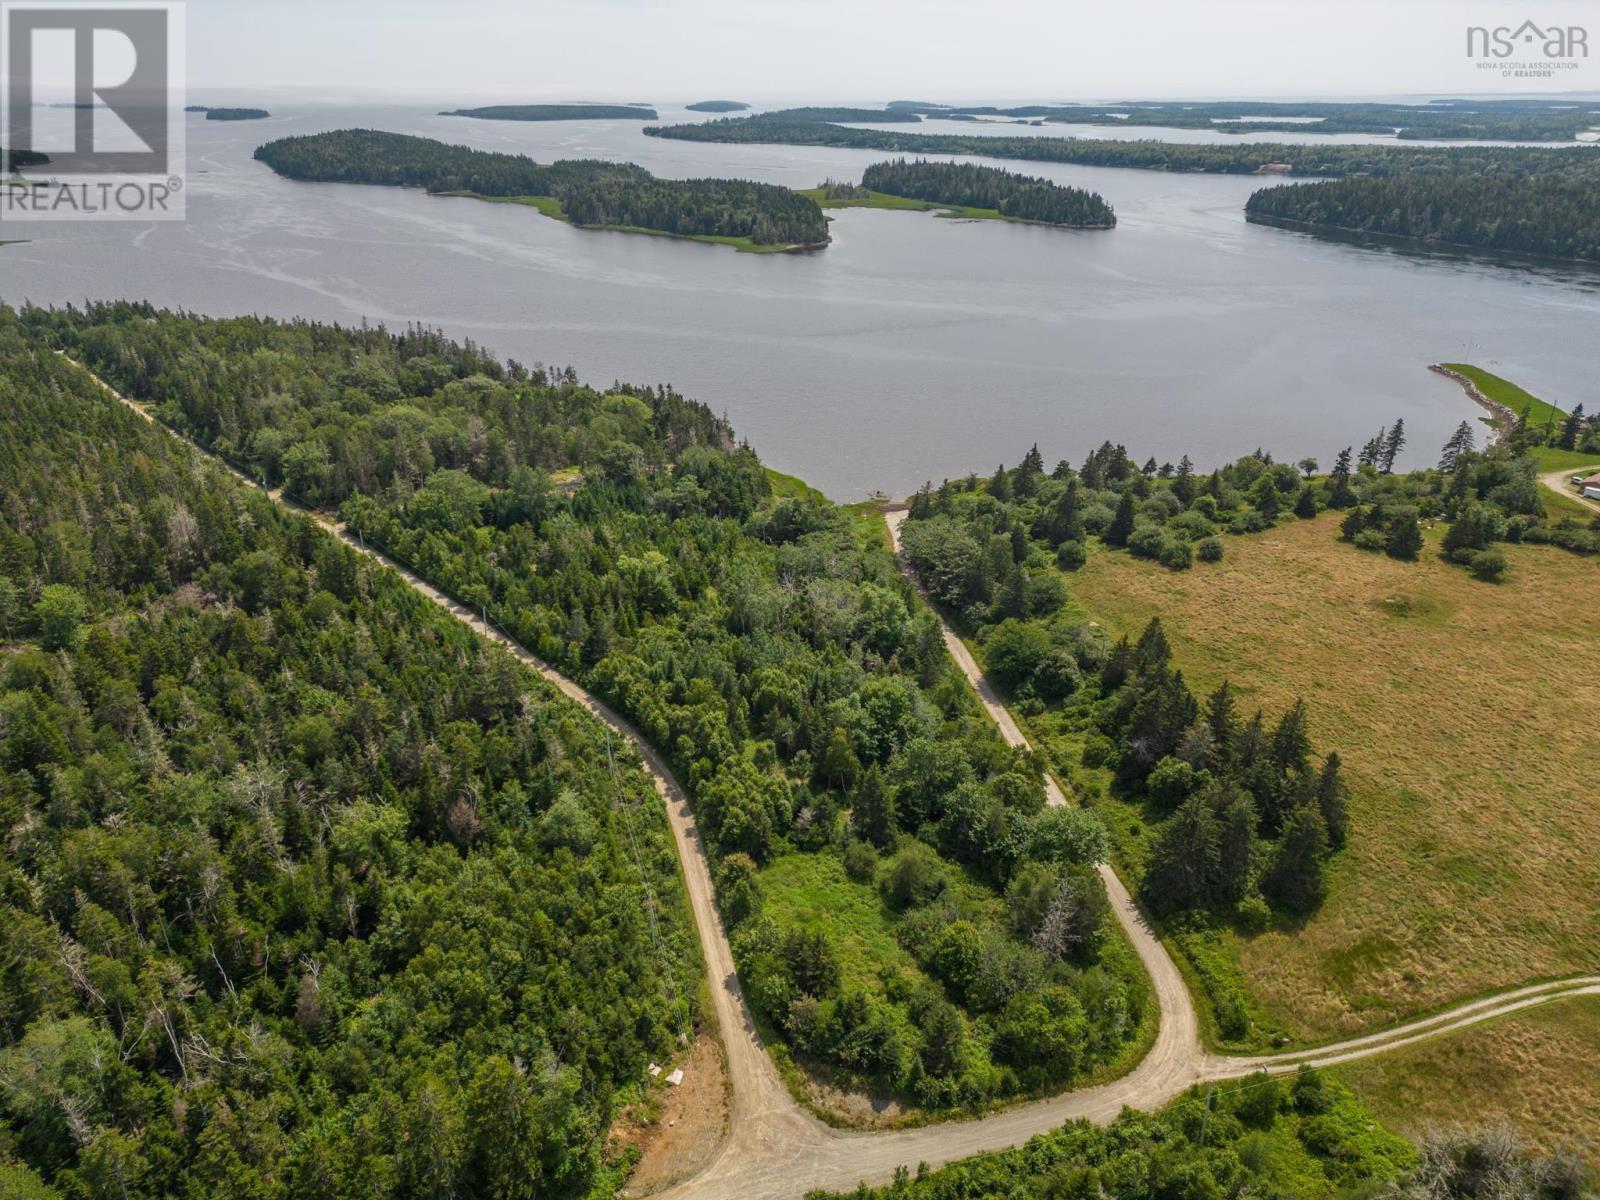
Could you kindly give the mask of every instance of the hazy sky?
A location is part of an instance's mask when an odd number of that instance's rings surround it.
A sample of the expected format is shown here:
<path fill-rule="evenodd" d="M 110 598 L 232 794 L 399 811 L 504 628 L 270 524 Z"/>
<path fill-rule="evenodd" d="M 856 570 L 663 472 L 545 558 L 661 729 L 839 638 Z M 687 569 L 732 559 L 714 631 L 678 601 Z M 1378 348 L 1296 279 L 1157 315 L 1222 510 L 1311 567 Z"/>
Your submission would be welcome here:
<path fill-rule="evenodd" d="M 1455 0 L 994 0 L 609 0 L 190 0 L 188 9 L 190 91 L 282 86 L 311 87 L 331 98 L 375 89 L 435 98 L 574 99 L 659 102 L 710 97 L 753 100 L 913 98 L 940 101 L 1600 90 L 1600 0 L 1504 0 L 1494 4 Z M 1591 27 L 1596 57 L 1552 80 L 1518 80 L 1478 67 L 1465 55 L 1467 25 L 1519 25 L 1524 20 Z"/>

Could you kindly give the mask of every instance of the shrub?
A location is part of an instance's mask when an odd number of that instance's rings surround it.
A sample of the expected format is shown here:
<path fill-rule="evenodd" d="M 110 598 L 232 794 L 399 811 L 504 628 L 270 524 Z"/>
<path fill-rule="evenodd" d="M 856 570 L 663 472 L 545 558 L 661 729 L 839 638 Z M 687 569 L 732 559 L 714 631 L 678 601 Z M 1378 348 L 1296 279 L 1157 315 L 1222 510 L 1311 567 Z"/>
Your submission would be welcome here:
<path fill-rule="evenodd" d="M 1192 565 L 1193 557 L 1190 543 L 1179 539 L 1169 539 L 1160 552 L 1159 557 L 1161 564 L 1171 570 L 1186 570 Z"/>
<path fill-rule="evenodd" d="M 1060 569 L 1069 571 L 1081 568 L 1086 560 L 1086 553 L 1084 544 L 1080 541 L 1072 541 L 1068 540 L 1059 546 L 1056 553 L 1056 564 Z"/>
<path fill-rule="evenodd" d="M 1189 763 L 1169 755 L 1157 763 L 1147 779 L 1147 788 L 1152 799 L 1164 810 L 1176 809 L 1195 789 L 1200 776 Z"/>
<path fill-rule="evenodd" d="M 1260 511 L 1254 509 L 1250 509 L 1242 512 L 1233 517 L 1229 524 L 1229 531 L 1236 535 L 1262 532 L 1274 523 Z"/>
<path fill-rule="evenodd" d="M 1273 916 L 1270 907 L 1262 896 L 1257 894 L 1249 896 L 1239 902 L 1236 911 L 1236 920 L 1241 931 L 1248 935 L 1256 935 L 1264 932 L 1270 927 Z"/>
<path fill-rule="evenodd" d="M 1386 548 L 1387 539 L 1380 531 L 1372 529 L 1365 529 L 1355 534 L 1352 540 L 1353 544 L 1360 549 L 1372 552 L 1381 552 Z"/>
<path fill-rule="evenodd" d="M 1195 546 L 1195 554 L 1202 562 L 1213 563 L 1220 561 L 1223 557 L 1225 552 L 1224 544 L 1221 538 L 1214 536 L 1202 538 Z"/>
<path fill-rule="evenodd" d="M 1168 534 L 1159 526 L 1143 525 L 1133 531 L 1127 541 L 1127 550 L 1134 556 L 1150 559 L 1160 559 L 1171 540 Z"/>
<path fill-rule="evenodd" d="M 925 905 L 940 895 L 949 886 L 945 866 L 933 849 L 924 843 L 912 841 L 892 859 L 880 886 L 887 902 L 897 910 Z"/>
<path fill-rule="evenodd" d="M 1099 768 L 1107 765 L 1111 760 L 1115 752 L 1115 745 L 1109 738 L 1098 734 L 1087 738 L 1080 755 L 1082 765 L 1088 768 Z"/>
<path fill-rule="evenodd" d="M 1503 553 L 1493 548 L 1473 552 L 1468 564 L 1471 573 L 1478 579 L 1490 582 L 1498 582 L 1504 575 L 1508 567 L 1508 563 Z"/>
<path fill-rule="evenodd" d="M 843 864 L 846 876 L 856 883 L 871 883 L 875 878 L 879 859 L 876 851 L 869 843 L 858 840 L 852 840 L 846 845 L 843 855 Z"/>

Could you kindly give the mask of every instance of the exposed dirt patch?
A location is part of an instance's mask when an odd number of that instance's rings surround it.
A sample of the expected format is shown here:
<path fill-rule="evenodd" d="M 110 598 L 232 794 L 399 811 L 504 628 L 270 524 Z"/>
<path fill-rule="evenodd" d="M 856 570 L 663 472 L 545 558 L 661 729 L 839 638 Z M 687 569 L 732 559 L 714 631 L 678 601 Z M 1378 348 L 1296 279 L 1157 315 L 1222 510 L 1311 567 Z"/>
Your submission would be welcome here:
<path fill-rule="evenodd" d="M 645 1197 L 693 1176 L 708 1165 L 722 1143 L 727 1129 L 729 1108 L 726 1078 L 719 1041 L 711 1034 L 702 1032 L 685 1054 L 670 1064 L 663 1064 L 661 1078 L 651 1083 L 649 1097 L 620 1115 L 611 1135 L 618 1148 L 635 1147 L 641 1155 L 621 1194 L 628 1197 Z M 674 1087 L 664 1081 L 674 1068 L 684 1071 L 683 1084 Z"/>

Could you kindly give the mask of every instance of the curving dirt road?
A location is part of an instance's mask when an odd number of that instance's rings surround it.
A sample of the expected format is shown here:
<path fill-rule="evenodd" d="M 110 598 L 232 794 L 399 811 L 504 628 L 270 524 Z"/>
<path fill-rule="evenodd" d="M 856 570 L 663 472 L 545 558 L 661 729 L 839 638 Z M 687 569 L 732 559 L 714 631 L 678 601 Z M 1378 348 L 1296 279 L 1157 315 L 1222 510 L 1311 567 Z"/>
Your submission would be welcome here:
<path fill-rule="evenodd" d="M 1595 512 L 1600 514 L 1600 502 L 1574 493 L 1568 480 L 1574 475 L 1582 475 L 1587 477 L 1600 471 L 1600 465 L 1586 468 L 1573 468 L 1545 473 L 1538 476 L 1538 482 L 1559 495 L 1586 507 Z"/>
<path fill-rule="evenodd" d="M 696 1177 L 657 1195 L 667 1200 L 786 1200 L 816 1188 L 847 1190 L 860 1181 L 885 1183 L 899 1165 L 935 1164 L 1015 1145 L 1077 1117 L 1107 1124 L 1126 1107 L 1156 1109 L 1198 1081 L 1235 1077 L 1256 1071 L 1291 1072 L 1302 1062 L 1323 1066 L 1366 1056 L 1557 999 L 1600 992 L 1600 975 L 1539 984 L 1474 1002 L 1390 1030 L 1321 1048 L 1264 1057 L 1232 1057 L 1207 1054 L 1199 1043 L 1194 1007 L 1173 961 L 1146 924 L 1115 872 L 1101 867 L 1115 915 L 1150 972 L 1160 1011 L 1160 1027 L 1154 1047 L 1134 1071 L 1114 1082 L 1019 1106 L 983 1118 L 888 1132 L 854 1133 L 831 1130 L 799 1107 L 785 1088 L 758 1037 L 734 972 L 731 952 L 716 908 L 707 862 L 686 797 L 668 767 L 622 716 L 409 570 L 371 548 L 341 523 L 269 490 L 272 500 L 307 514 L 351 547 L 396 571 L 409 585 L 481 635 L 501 645 L 628 742 L 643 762 L 665 803 L 710 979 L 713 1002 L 725 1048 L 732 1098 L 729 1135 L 710 1166 Z M 946 625 L 945 642 L 1010 745 L 1028 742 L 963 644 Z M 80 366 L 106 393 L 155 425 L 155 416 Z M 1067 802 L 1055 780 L 1045 776 L 1050 804 Z M 903 512 L 886 516 L 897 548 Z M 164 424 L 159 426 L 207 457 L 220 460 Z M 255 483 L 222 462 L 222 466 L 253 488 Z"/>

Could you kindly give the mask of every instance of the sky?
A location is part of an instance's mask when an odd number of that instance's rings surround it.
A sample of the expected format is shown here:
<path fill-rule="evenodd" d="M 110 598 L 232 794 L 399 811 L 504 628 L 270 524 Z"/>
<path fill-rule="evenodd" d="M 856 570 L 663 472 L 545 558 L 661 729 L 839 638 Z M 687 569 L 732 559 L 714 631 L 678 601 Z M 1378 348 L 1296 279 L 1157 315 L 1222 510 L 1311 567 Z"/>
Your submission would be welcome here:
<path fill-rule="evenodd" d="M 376 93 L 447 100 L 582 100 L 661 103 L 712 97 L 760 102 L 912 99 L 947 102 L 1330 96 L 1600 91 L 1600 0 L 1102 0 L 708 0 L 188 0 L 189 89 L 305 89 L 324 99 L 372 97 Z M 1484 67 L 1466 54 L 1468 25 L 1515 26 L 1527 21 L 1591 28 L 1594 56 L 1549 79 L 1508 77 L 1498 61 Z"/>

